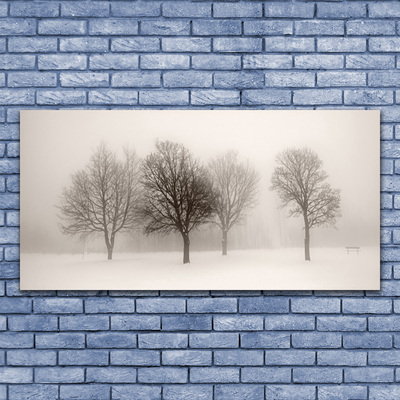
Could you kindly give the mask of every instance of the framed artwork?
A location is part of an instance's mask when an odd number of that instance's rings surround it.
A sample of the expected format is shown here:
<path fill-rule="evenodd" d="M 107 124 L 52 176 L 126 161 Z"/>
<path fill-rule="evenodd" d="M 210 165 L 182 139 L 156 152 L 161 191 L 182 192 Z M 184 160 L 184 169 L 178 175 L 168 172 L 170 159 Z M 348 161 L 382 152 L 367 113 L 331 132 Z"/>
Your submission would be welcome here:
<path fill-rule="evenodd" d="M 206 110 L 27 110 L 21 112 L 21 290 L 378 290 L 380 277 L 380 139 L 379 111 L 351 110 L 342 111 L 324 110 Z"/>

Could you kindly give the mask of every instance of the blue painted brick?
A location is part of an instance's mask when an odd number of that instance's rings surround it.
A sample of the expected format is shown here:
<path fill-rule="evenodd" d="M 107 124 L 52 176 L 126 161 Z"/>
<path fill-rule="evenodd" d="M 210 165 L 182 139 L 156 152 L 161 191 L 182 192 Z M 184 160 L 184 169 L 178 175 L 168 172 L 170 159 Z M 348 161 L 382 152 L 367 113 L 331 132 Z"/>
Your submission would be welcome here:
<path fill-rule="evenodd" d="M 344 57 L 341 55 L 325 55 L 319 54 L 317 55 L 296 55 L 294 62 L 296 68 L 303 69 L 339 69 L 343 67 L 344 63 Z"/>
<path fill-rule="evenodd" d="M 133 386 L 131 385 L 126 386 L 122 385 L 114 386 L 112 388 L 112 399 L 125 400 L 140 399 L 157 400 L 161 400 L 161 387 L 157 386 L 137 385 L 137 384 Z"/>
<path fill-rule="evenodd" d="M 183 386 L 179 385 L 167 385 L 163 387 L 163 400 L 207 400 L 213 398 L 213 390 L 212 386 L 206 385 L 187 385 L 187 384 Z"/>
<path fill-rule="evenodd" d="M 60 73 L 60 85 L 64 87 L 105 87 L 109 86 L 109 77 L 108 73 L 93 73 L 91 72 L 87 73 L 83 72 L 79 73 L 69 72 L 71 73 Z M 42 72 L 41 75 L 46 74 Z"/>
<path fill-rule="evenodd" d="M 211 332 L 209 333 L 194 333 L 189 335 L 189 346 L 192 348 L 239 348 L 239 333 L 217 333 Z"/>
<path fill-rule="evenodd" d="M 369 17 L 374 18 L 391 18 L 400 17 L 400 4 L 396 3 L 398 2 L 376 3 L 371 3 L 369 7 Z"/>
<path fill-rule="evenodd" d="M 85 312 L 90 314 L 95 313 L 97 314 L 102 313 L 133 313 L 135 310 L 135 299 L 104 298 L 92 298 L 85 300 Z"/>
<path fill-rule="evenodd" d="M 76 2 L 61 3 L 61 17 L 104 17 L 109 15 L 109 4 L 102 2 L 84 2 L 82 3 Z"/>
<path fill-rule="evenodd" d="M 15 383 L 29 383 L 33 381 L 33 368 L 26 368 L 24 367 L 20 368 L 4 367 L 0 369 L 0 383 L 6 383 L 10 384 Z"/>
<path fill-rule="evenodd" d="M 249 333 L 241 334 L 240 342 L 242 348 L 290 348 L 290 334 L 284 333 L 256 332 L 258 333 Z"/>
<path fill-rule="evenodd" d="M 318 86 L 323 87 L 348 86 L 366 86 L 366 73 L 362 72 L 348 72 L 342 71 L 338 72 L 330 71 L 328 72 L 318 72 L 317 77 L 317 82 Z"/>
<path fill-rule="evenodd" d="M 143 90 L 139 92 L 139 104 L 144 105 L 185 105 L 189 104 L 189 92 L 185 90 L 165 91 L 143 91 Z M 181 304 L 177 305 L 176 309 L 170 302 L 169 307 L 172 307 L 172 311 L 168 311 L 168 304 L 166 310 L 159 312 L 173 312 L 171 313 L 183 312 Z M 160 299 L 156 302 L 162 305 L 164 300 L 174 300 L 172 299 Z M 142 310 L 137 312 L 155 312 L 153 311 L 145 311 L 146 307 L 145 305 Z M 157 305 L 155 308 L 157 309 Z"/>
<path fill-rule="evenodd" d="M 318 398 L 321 400 L 345 400 L 354 399 L 363 400 L 367 400 L 368 393 L 367 392 L 368 390 L 366 386 L 348 385 L 349 386 L 339 385 L 332 385 L 328 386 L 318 385 Z"/>
<path fill-rule="evenodd" d="M 50 368 L 37 368 L 35 371 L 35 382 L 40 383 L 83 383 L 85 379 L 84 376 L 84 368 L 78 367 L 71 367 L 65 368 L 54 367 Z"/>
<path fill-rule="evenodd" d="M 109 90 L 104 89 L 102 90 L 90 91 L 88 99 L 88 103 L 96 105 L 98 104 L 103 105 L 111 104 L 118 105 L 134 105 L 138 103 L 138 94 L 136 91 L 126 90 L 127 91 L 121 90 L 113 90 L 109 89 Z"/>
<path fill-rule="evenodd" d="M 192 55 L 192 66 L 194 69 L 207 70 L 239 70 L 241 67 L 241 58 L 236 55 Z M 189 65 L 189 61 L 187 58 L 187 63 L 185 60 L 184 66 Z M 185 55 L 180 57 L 186 57 Z M 143 67 L 143 63 L 141 66 Z"/>
<path fill-rule="evenodd" d="M 366 39 L 356 38 L 317 38 L 317 52 L 325 52 L 327 53 L 332 52 L 336 53 L 349 52 L 366 52 Z"/>
<path fill-rule="evenodd" d="M 89 331 L 108 330 L 109 328 L 109 318 L 106 316 L 96 316 L 88 315 L 90 316 L 82 315 L 76 315 L 72 316 L 64 316 L 60 317 L 60 329 L 65 331 L 76 330 L 85 330 Z"/>
<path fill-rule="evenodd" d="M 285 365 L 289 366 L 292 365 L 314 365 L 316 362 L 316 354 L 314 351 L 304 350 L 265 350 L 265 364 L 278 366 Z"/>
<path fill-rule="evenodd" d="M 11 37 L 8 41 L 8 48 L 9 52 L 16 53 L 38 53 L 57 52 L 57 38 L 29 37 Z"/>
<path fill-rule="evenodd" d="M 242 93 L 242 103 L 245 105 L 264 105 L 262 104 L 271 105 L 289 105 L 291 102 L 291 93 L 289 90 L 263 89 L 255 89 L 253 90 L 244 90 Z"/>
<path fill-rule="evenodd" d="M 361 333 L 359 334 L 345 334 L 343 337 L 343 347 L 349 349 L 388 348 L 392 348 L 392 335 L 385 333 Z"/>
<path fill-rule="evenodd" d="M 378 385 L 376 386 L 371 386 L 369 394 L 369 399 L 372 400 L 384 400 L 398 397 L 400 394 L 400 386 L 391 385 L 389 386 Z"/>
<path fill-rule="evenodd" d="M 322 298 L 314 299 L 316 298 L 311 299 L 303 298 L 293 298 L 291 301 L 291 308 L 292 312 L 297 313 L 340 313 L 340 300 L 333 298 Z"/>
<path fill-rule="evenodd" d="M 202 36 L 216 36 L 227 35 L 232 36 L 241 35 L 242 30 L 242 26 L 241 21 L 233 20 L 193 20 L 192 25 L 193 35 Z"/>
<path fill-rule="evenodd" d="M 86 382 L 89 383 L 136 383 L 136 370 L 131 368 L 117 367 L 113 367 L 101 368 L 95 367 L 97 368 L 87 368 L 86 373 Z"/>
<path fill-rule="evenodd" d="M 307 72 L 280 72 L 270 71 L 265 74 L 265 86 L 268 87 L 315 87 L 315 74 Z"/>
<path fill-rule="evenodd" d="M 34 344 L 34 335 L 31 333 L 20 333 L 0 332 L 0 339 L 2 349 L 15 348 L 33 348 Z"/>
<path fill-rule="evenodd" d="M 253 367 L 242 368 L 241 374 L 241 378 L 242 382 L 247 383 L 290 383 L 291 379 L 291 368 L 283 368 L 275 369 L 277 368 Z"/>
<path fill-rule="evenodd" d="M 296 35 L 305 36 L 325 35 L 330 36 L 337 35 L 341 36 L 344 35 L 344 21 L 332 21 L 310 20 L 306 20 L 304 21 L 295 21 L 295 31 Z"/>
<path fill-rule="evenodd" d="M 89 21 L 89 35 L 134 35 L 138 34 L 138 22 L 132 19 L 94 19 Z"/>
<path fill-rule="evenodd" d="M 135 348 L 137 341 L 137 335 L 133 333 L 111 332 L 102 332 L 98 333 L 91 333 L 87 334 L 86 342 L 88 348 Z"/>
<path fill-rule="evenodd" d="M 129 72 L 118 72 L 113 74 L 111 78 L 111 85 L 114 87 L 159 87 L 161 84 L 161 75 L 159 72 L 147 71 L 131 71 Z M 164 86 L 165 84 L 165 76 L 164 78 Z M 108 80 L 108 74 L 107 76 L 107 82 Z"/>
<path fill-rule="evenodd" d="M 279 315 L 281 316 L 267 316 L 265 319 L 265 330 L 271 331 L 276 330 L 280 331 L 281 330 L 305 331 L 314 330 L 315 326 L 315 318 L 310 316 Z"/>
<path fill-rule="evenodd" d="M 27 35 L 34 35 L 36 31 L 36 27 L 37 23 L 35 19 L 27 19 L 23 18 L 19 19 L 14 18 L 9 20 L 5 19 L 0 20 L 0 36 L 4 36 Z"/>
<path fill-rule="evenodd" d="M 157 55 L 142 55 L 140 58 L 140 65 L 142 69 L 188 69 L 190 60 L 189 56 L 185 55 L 174 55 L 161 54 Z"/>
<path fill-rule="evenodd" d="M 31 300 L 27 298 L 0 298 L 0 308 L 2 312 L 2 313 L 6 314 L 10 313 L 15 314 L 28 314 L 31 312 L 32 304 Z"/>
<path fill-rule="evenodd" d="M 9 192 L 18 193 L 20 190 L 20 183 L 19 176 L 9 176 L 8 178 L 7 176 L 7 181 L 6 186 L 7 184 L 7 189 Z"/>
<path fill-rule="evenodd" d="M 264 387 L 261 385 L 257 385 L 244 384 L 240 385 L 215 385 L 215 400 L 241 400 L 245 399 L 260 400 L 264 400 Z"/>
<path fill-rule="evenodd" d="M 399 71 L 373 71 L 368 74 L 368 82 L 369 86 L 376 87 L 391 87 L 391 86 L 395 87 L 399 85 L 400 85 L 400 75 Z"/>
<path fill-rule="evenodd" d="M 38 55 L 38 69 L 41 70 L 82 70 L 86 68 L 87 64 L 87 57 L 84 55 L 70 54 L 58 54 L 54 55 Z"/>
<path fill-rule="evenodd" d="M 58 328 L 58 324 L 57 317 L 53 316 L 44 316 L 29 315 L 25 316 L 9 316 L 8 321 L 9 330 L 14 331 L 56 331 Z M 15 299 L 16 300 L 26 300 L 24 299 Z"/>
<path fill-rule="evenodd" d="M 143 383 L 186 383 L 188 380 L 188 370 L 185 368 L 162 367 L 155 368 L 152 367 L 148 368 L 138 368 L 138 382 Z"/>
<path fill-rule="evenodd" d="M 68 91 L 68 90 L 59 91 L 53 90 L 48 90 L 44 91 L 37 92 L 36 100 L 37 104 L 44 105 L 80 105 L 86 103 L 86 92 L 82 90 L 83 91 L 72 90 Z"/>
<path fill-rule="evenodd" d="M 2 17 L 6 17 L 8 12 L 8 4 L 6 3 L 1 3 L 0 8 L 0 16 Z"/>
<path fill-rule="evenodd" d="M 239 383 L 240 369 L 238 368 L 220 367 L 206 368 L 195 367 L 190 369 L 190 382 L 193 383 Z"/>
<path fill-rule="evenodd" d="M 342 307 L 343 313 L 348 314 L 350 313 L 355 314 L 390 314 L 392 311 L 392 304 L 391 300 L 377 299 L 344 299 L 342 302 Z"/>
<path fill-rule="evenodd" d="M 171 20 L 147 21 L 146 20 L 141 22 L 140 33 L 143 35 L 157 35 L 162 36 L 185 35 L 189 35 L 190 31 L 190 22 L 182 20 L 170 21 Z"/>
<path fill-rule="evenodd" d="M 270 35 L 289 35 L 293 34 L 293 23 L 290 21 L 279 21 L 263 20 L 261 21 L 256 20 L 252 21 L 245 21 L 243 26 L 245 35 L 253 35 L 257 36 Z M 281 38 L 274 38 L 279 42 Z"/>
<path fill-rule="evenodd" d="M 213 41 L 213 50 L 216 52 L 231 52 L 235 53 L 246 52 L 262 52 L 262 39 L 258 38 L 215 38 Z"/>
<path fill-rule="evenodd" d="M 22 1 L 20 2 L 12 2 L 10 5 L 10 16 L 15 17 L 55 17 L 59 16 L 59 4 L 55 3 L 47 2 L 35 2 L 27 3 Z"/>
<path fill-rule="evenodd" d="M 340 348 L 341 346 L 342 335 L 338 333 L 333 333 L 311 332 L 305 333 L 292 333 L 292 346 L 295 348 Z"/>
<path fill-rule="evenodd" d="M 262 4 L 254 3 L 248 3 L 243 2 L 239 3 L 218 3 L 214 4 L 213 13 L 214 18 L 233 18 L 254 17 L 252 18 L 262 17 Z"/>
<path fill-rule="evenodd" d="M 262 365 L 264 364 L 264 352 L 260 350 L 218 350 L 214 352 L 214 365 L 228 366 L 253 365 L 255 366 Z"/>
<path fill-rule="evenodd" d="M 266 385 L 265 390 L 266 398 L 288 400 L 314 400 L 316 397 L 316 387 L 302 384 L 303 385 Z"/>
<path fill-rule="evenodd" d="M 340 90 L 332 89 L 308 89 L 304 90 L 295 90 L 293 97 L 293 104 L 298 105 L 335 105 L 342 104 L 342 93 Z"/>
<path fill-rule="evenodd" d="M 159 38 L 147 37 L 124 37 L 120 38 L 113 38 L 111 41 L 111 50 L 114 52 L 156 52 L 160 50 L 160 42 Z"/>
<path fill-rule="evenodd" d="M 207 316 L 186 315 L 184 316 L 162 316 L 162 329 L 165 331 L 206 331 L 212 329 L 212 316 Z"/>
<path fill-rule="evenodd" d="M 60 38 L 60 51 L 65 52 L 85 52 L 89 53 L 94 52 L 104 52 L 108 51 L 108 40 L 103 38 L 99 38 L 95 37 L 96 38 Z"/>
<path fill-rule="evenodd" d="M 400 38 L 383 38 L 375 37 L 369 39 L 369 50 L 372 52 L 394 52 L 398 51 L 400 44 Z"/>
<path fill-rule="evenodd" d="M 184 49 L 185 52 L 197 52 L 201 53 L 206 52 L 211 52 L 211 39 L 207 38 L 163 38 L 161 43 L 161 47 L 162 51 L 174 53 L 175 52 L 180 52 Z"/>
<path fill-rule="evenodd" d="M 364 55 L 346 55 L 346 68 L 353 69 L 371 69 L 384 70 L 394 68 L 395 61 L 393 56 L 381 55 L 366 54 Z"/>
<path fill-rule="evenodd" d="M 113 70 L 136 69 L 138 68 L 138 56 L 133 54 L 127 55 L 111 54 L 95 55 L 90 56 L 89 63 L 91 69 L 98 70 L 106 70 L 110 69 Z"/>
<path fill-rule="evenodd" d="M 345 3 L 341 4 L 329 3 L 317 3 L 317 18 L 331 18 L 336 19 L 359 18 L 366 17 L 367 13 L 366 5 L 359 3 Z"/>
<path fill-rule="evenodd" d="M 59 353 L 59 365 L 63 366 L 74 365 L 100 365 L 98 366 L 108 365 L 108 352 L 104 350 L 60 350 Z"/>
<path fill-rule="evenodd" d="M 131 315 L 130 315 L 125 315 L 121 316 L 111 316 L 111 330 L 133 330 L 135 331 L 160 330 L 161 324 L 161 318 L 158 316 Z"/>
<path fill-rule="evenodd" d="M 5 278 L 18 278 L 19 276 L 19 263 L 8 263 L 6 264 L 0 264 L 0 277 Z"/>
<path fill-rule="evenodd" d="M 211 17 L 211 3 L 196 3 L 180 2 L 168 3 L 168 2 L 162 5 L 162 13 L 164 17 L 179 18 L 204 18 Z"/>
<path fill-rule="evenodd" d="M 315 44 L 314 39 L 310 38 L 288 38 L 284 37 L 278 38 L 273 37 L 269 38 L 265 38 L 264 41 L 265 51 L 270 52 L 282 52 L 286 53 L 293 52 L 313 52 L 315 49 Z"/>
<path fill-rule="evenodd" d="M 138 338 L 139 342 L 139 348 L 151 349 L 164 348 L 186 348 L 188 344 L 188 334 L 172 333 L 150 333 L 148 334 L 139 334 Z"/>
<path fill-rule="evenodd" d="M 317 364 L 325 366 L 367 366 L 367 353 L 358 351 L 334 350 L 328 350 L 326 351 L 318 351 L 317 356 Z"/>
<path fill-rule="evenodd" d="M 0 321 L 0 331 L 5 331 L 7 328 L 7 317 L 5 316 L 1 316 Z M 3 297 L 4 295 L 4 288 L 2 289 L 3 291 Z"/>
<path fill-rule="evenodd" d="M 344 90 L 344 103 L 348 105 L 384 105 L 393 104 L 393 93 L 391 90 L 366 89 L 362 90 Z"/>
<path fill-rule="evenodd" d="M 28 399 L 46 399 L 57 398 L 58 394 L 58 389 L 57 385 L 49 385 L 32 384 L 28 385 L 13 385 L 9 386 L 9 400 Z"/>
<path fill-rule="evenodd" d="M 56 20 L 40 20 L 38 23 L 38 33 L 41 35 L 82 35 L 86 33 L 86 25 L 84 21 L 73 20 L 65 19 L 63 20 L 60 19 Z"/>
<path fill-rule="evenodd" d="M 110 359 L 111 365 L 137 366 L 160 366 L 160 354 L 158 351 L 148 350 L 122 350 L 114 351 L 114 350 L 110 352 Z"/>
<path fill-rule="evenodd" d="M 243 331 L 257 331 L 263 329 L 263 316 L 215 316 L 213 322 L 214 326 L 214 330 L 219 331 L 234 331 L 238 330 Z"/>
<path fill-rule="evenodd" d="M 177 88 L 185 88 L 198 87 L 203 88 L 212 86 L 212 73 L 208 72 L 196 71 L 172 71 L 170 72 L 165 72 L 163 75 L 163 81 L 164 87 Z M 160 86 L 160 80 L 159 75 L 155 81 L 155 86 Z"/>
<path fill-rule="evenodd" d="M 381 140 L 392 140 L 393 138 L 393 126 L 391 125 L 381 125 Z M 382 166 L 382 162 L 388 161 L 390 160 L 381 160 L 381 164 Z"/>
<path fill-rule="evenodd" d="M 314 4 L 306 3 L 295 3 L 295 4 L 279 2 L 269 2 L 264 5 L 264 16 L 270 18 L 312 18 L 314 15 Z"/>
<path fill-rule="evenodd" d="M 212 364 L 212 351 L 196 350 L 168 350 L 162 352 L 162 365 L 179 366 L 207 366 Z"/>
<path fill-rule="evenodd" d="M 395 366 L 400 365 L 400 353 L 399 351 L 387 350 L 374 350 L 368 352 L 368 361 L 369 365 L 393 365 Z"/>
<path fill-rule="evenodd" d="M 344 368 L 344 378 L 345 382 L 356 383 L 388 383 L 394 381 L 394 371 L 392 368 L 388 368 L 374 367 L 375 368 L 367 367 L 362 368 Z"/>
<path fill-rule="evenodd" d="M 239 298 L 239 313 L 252 313 L 250 314 L 258 313 L 287 313 L 289 310 L 289 299 L 285 298 L 276 297 L 272 298 L 266 297 L 256 297 L 252 298 L 251 297 L 247 298 Z"/>
<path fill-rule="evenodd" d="M 19 261 L 20 256 L 19 247 L 9 247 L 5 249 L 4 255 L 4 259 L 7 261 Z M 13 155 L 8 154 L 8 157 L 13 156 Z M 3 224 L 4 226 L 4 223 Z"/>
<path fill-rule="evenodd" d="M 95 384 L 88 385 L 60 385 L 60 399 L 67 400 L 76 398 L 87 399 L 106 400 L 110 398 L 109 394 L 111 389 L 109 385 Z"/>
<path fill-rule="evenodd" d="M 384 316 L 380 317 L 370 317 L 368 320 L 368 326 L 370 331 L 399 331 L 400 329 L 400 316 Z"/>
<path fill-rule="evenodd" d="M 342 369 L 338 368 L 332 368 L 328 367 L 322 368 L 306 368 L 298 367 L 293 369 L 293 382 L 296 383 L 342 383 Z"/>
<path fill-rule="evenodd" d="M 346 29 L 347 35 L 355 35 L 359 36 L 364 35 L 395 35 L 395 25 L 394 21 L 370 20 L 355 20 L 353 21 L 346 21 Z M 371 15 L 371 7 L 376 5 L 371 2 L 369 11 Z M 381 9 L 384 3 L 377 3 L 377 5 L 381 4 Z"/>
<path fill-rule="evenodd" d="M 56 351 L 50 350 L 28 350 L 13 350 L 7 351 L 7 365 L 12 366 L 55 366 L 57 359 L 57 355 Z"/>
<path fill-rule="evenodd" d="M 111 4 L 111 15 L 118 17 L 154 17 L 160 15 L 160 4 L 156 3 L 144 2 L 117 2 Z"/>
<path fill-rule="evenodd" d="M 237 300 L 233 298 L 211 298 L 205 299 L 199 298 L 187 299 L 187 311 L 190 313 L 232 313 L 237 312 Z"/>
<path fill-rule="evenodd" d="M 320 331 L 366 331 L 367 325 L 367 321 L 365 317 L 361 317 L 343 316 L 317 316 L 317 329 Z"/>
<path fill-rule="evenodd" d="M 22 55 L 6 54 L 4 55 L 0 55 L 0 68 L 4 70 L 22 70 L 20 69 L 29 70 L 34 69 L 35 63 L 35 55 Z"/>
<path fill-rule="evenodd" d="M 196 106 L 203 105 L 240 105 L 240 95 L 238 92 L 219 90 L 191 90 L 191 104 Z"/>

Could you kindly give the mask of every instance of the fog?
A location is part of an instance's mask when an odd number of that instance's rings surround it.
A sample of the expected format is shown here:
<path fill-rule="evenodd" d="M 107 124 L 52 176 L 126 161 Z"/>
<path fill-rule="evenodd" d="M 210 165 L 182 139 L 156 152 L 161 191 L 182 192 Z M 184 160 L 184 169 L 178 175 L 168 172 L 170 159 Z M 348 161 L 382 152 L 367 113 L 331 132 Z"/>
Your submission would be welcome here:
<path fill-rule="evenodd" d="M 229 249 L 258 249 L 302 247 L 304 234 L 302 218 L 287 218 L 288 210 L 280 207 L 280 199 L 269 188 L 276 155 L 286 148 L 307 146 L 318 154 L 328 175 L 327 181 L 332 187 L 341 189 L 341 215 L 335 228 L 316 228 L 311 230 L 311 247 L 368 246 L 379 245 L 379 111 L 160 111 L 84 111 L 32 111 L 21 112 L 21 251 L 28 253 L 59 253 L 106 252 L 102 237 L 84 242 L 61 235 L 57 207 L 62 189 L 71 183 L 71 173 L 84 168 L 96 147 L 103 141 L 118 153 L 126 143 L 133 148 L 142 159 L 153 150 L 155 139 L 176 141 L 186 146 L 202 162 L 207 163 L 210 158 L 230 150 L 237 150 L 241 160 L 248 160 L 260 175 L 258 204 L 246 213 L 247 217 L 244 223 L 233 228 L 229 235 Z M 163 237 L 156 234 L 146 237 L 139 231 L 117 236 L 115 251 L 145 252 L 178 250 L 182 248 L 181 238 L 173 234 Z M 220 249 L 221 235 L 219 229 L 210 225 L 205 225 L 191 236 L 191 249 L 200 251 Z"/>

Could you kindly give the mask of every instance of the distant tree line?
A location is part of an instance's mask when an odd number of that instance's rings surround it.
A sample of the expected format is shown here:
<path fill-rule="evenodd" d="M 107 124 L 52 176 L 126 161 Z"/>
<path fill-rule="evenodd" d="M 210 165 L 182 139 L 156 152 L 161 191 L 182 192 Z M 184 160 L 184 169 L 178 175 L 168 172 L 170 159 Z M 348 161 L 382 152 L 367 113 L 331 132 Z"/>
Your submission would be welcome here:
<path fill-rule="evenodd" d="M 70 186 L 63 189 L 58 207 L 60 211 L 60 230 L 68 236 L 79 236 L 82 241 L 97 233 L 104 238 L 108 259 L 112 259 L 117 233 L 141 229 L 147 235 L 156 233 L 165 235 L 175 231 L 183 237 L 183 264 L 190 263 L 190 233 L 204 224 L 213 224 L 221 228 L 222 246 L 222 255 L 228 255 L 228 233 L 234 226 L 243 222 L 247 212 L 256 205 L 260 176 L 248 162 L 240 161 L 236 151 L 228 151 L 210 160 L 207 164 L 202 164 L 183 144 L 157 140 L 153 151 L 141 161 L 131 148 L 124 148 L 122 160 L 103 142 L 92 154 L 86 167 L 72 174 Z M 310 228 L 317 226 L 334 223 L 340 206 L 340 193 L 324 182 L 328 175 L 321 169 L 322 164 L 317 155 L 309 149 L 288 149 L 277 156 L 277 166 L 271 178 L 272 189 L 277 191 L 282 201 L 282 206 L 293 205 L 290 215 L 303 215 L 305 227 L 305 259 L 310 261 Z"/>

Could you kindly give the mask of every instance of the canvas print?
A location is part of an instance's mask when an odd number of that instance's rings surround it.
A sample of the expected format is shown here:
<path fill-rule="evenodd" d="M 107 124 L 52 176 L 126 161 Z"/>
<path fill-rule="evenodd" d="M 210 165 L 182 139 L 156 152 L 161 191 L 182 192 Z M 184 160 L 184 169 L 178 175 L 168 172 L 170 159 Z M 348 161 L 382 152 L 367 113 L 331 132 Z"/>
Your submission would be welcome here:
<path fill-rule="evenodd" d="M 358 290 L 379 290 L 379 200 L 379 111 L 366 110 L 294 110 L 290 111 L 254 110 L 61 110 L 27 110 L 21 112 L 21 288 L 25 290 Z"/>

